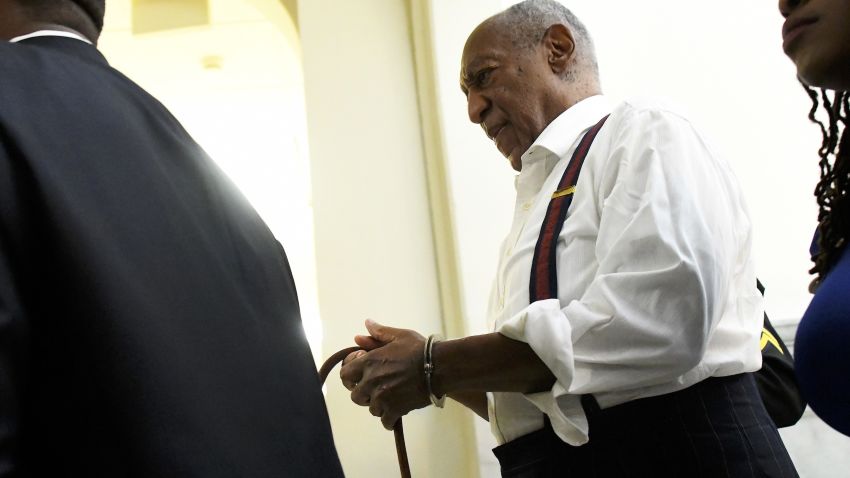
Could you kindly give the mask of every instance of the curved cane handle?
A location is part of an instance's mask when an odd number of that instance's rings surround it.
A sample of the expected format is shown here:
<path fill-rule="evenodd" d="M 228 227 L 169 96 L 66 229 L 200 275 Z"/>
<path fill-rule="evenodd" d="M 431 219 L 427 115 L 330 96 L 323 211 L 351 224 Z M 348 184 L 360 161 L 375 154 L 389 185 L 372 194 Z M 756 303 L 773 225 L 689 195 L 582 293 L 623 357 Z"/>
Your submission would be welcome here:
<path fill-rule="evenodd" d="M 404 437 L 402 420 L 400 417 L 393 427 L 397 454 L 402 478 L 411 478 L 410 467 Z M 324 384 L 329 374 L 334 367 L 345 359 L 349 354 L 363 349 L 356 347 L 351 347 L 338 351 L 325 361 L 319 371 L 320 382 Z"/>

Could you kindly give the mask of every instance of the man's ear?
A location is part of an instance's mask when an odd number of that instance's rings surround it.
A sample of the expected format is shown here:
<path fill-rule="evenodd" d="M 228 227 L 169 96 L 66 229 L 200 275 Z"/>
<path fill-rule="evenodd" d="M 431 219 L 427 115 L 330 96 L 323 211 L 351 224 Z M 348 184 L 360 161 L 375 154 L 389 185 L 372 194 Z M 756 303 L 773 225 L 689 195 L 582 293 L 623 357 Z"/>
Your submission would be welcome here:
<path fill-rule="evenodd" d="M 566 26 L 562 24 L 554 24 L 548 28 L 543 38 L 542 43 L 547 55 L 548 64 L 552 71 L 560 76 L 569 69 L 570 64 L 574 58 L 576 53 L 575 41 L 571 30 Z"/>

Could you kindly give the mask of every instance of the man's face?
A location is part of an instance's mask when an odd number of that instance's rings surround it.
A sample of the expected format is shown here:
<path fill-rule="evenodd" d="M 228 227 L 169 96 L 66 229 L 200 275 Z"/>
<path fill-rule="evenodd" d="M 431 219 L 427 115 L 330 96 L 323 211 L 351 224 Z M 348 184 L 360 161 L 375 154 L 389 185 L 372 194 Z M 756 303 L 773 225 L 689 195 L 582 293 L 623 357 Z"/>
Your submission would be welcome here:
<path fill-rule="evenodd" d="M 493 140 L 498 150 L 508 159 L 515 170 L 521 170 L 521 156 L 556 116 L 549 112 L 553 108 L 548 104 L 553 98 L 554 81 L 557 77 L 548 66 L 543 46 L 537 46 L 527 49 L 513 47 L 505 34 L 486 24 L 481 26 L 470 35 L 463 52 L 460 77 L 460 86 L 467 98 L 469 119 L 474 123 L 480 124 L 489 138 Z"/>
<path fill-rule="evenodd" d="M 784 51 L 797 67 L 799 77 L 806 83 L 812 86 L 841 90 L 850 90 L 850 0 L 779 0 L 780 13 L 787 18 L 782 31 Z"/>

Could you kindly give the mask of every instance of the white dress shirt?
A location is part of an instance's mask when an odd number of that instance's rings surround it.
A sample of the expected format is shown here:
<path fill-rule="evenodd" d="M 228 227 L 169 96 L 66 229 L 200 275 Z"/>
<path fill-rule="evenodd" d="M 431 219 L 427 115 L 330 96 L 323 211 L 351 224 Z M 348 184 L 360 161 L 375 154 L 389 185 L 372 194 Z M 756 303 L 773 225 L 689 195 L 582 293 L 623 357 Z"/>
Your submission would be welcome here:
<path fill-rule="evenodd" d="M 603 409 L 635 399 L 671 393 L 711 377 L 755 371 L 761 367 L 759 336 L 762 327 L 763 301 L 758 291 L 751 252 L 751 225 L 738 183 L 727 163 L 718 157 L 685 118 L 645 100 L 625 102 L 613 107 L 604 96 L 595 96 L 576 104 L 553 121 L 522 157 L 522 170 L 516 179 L 517 198 L 512 229 L 503 244 L 488 314 L 495 331 L 528 344 L 557 377 L 552 390 L 528 395 L 496 392 L 488 395 L 491 428 L 500 444 L 543 428 L 543 414 L 547 414 L 557 435 L 568 444 L 580 445 L 588 441 L 588 423 L 580 403 L 581 394 L 593 394 Z M 579 177 L 576 192 L 557 243 L 558 298 L 529 304 L 529 286 L 532 257 L 548 203 L 583 133 L 610 111 L 611 115 L 593 143 Z"/>
<path fill-rule="evenodd" d="M 79 40 L 89 44 L 93 43 L 81 35 L 72 32 L 53 30 L 41 30 L 32 33 L 16 37 L 8 41 L 11 43 L 16 43 L 30 38 L 43 37 L 64 37 Z"/>

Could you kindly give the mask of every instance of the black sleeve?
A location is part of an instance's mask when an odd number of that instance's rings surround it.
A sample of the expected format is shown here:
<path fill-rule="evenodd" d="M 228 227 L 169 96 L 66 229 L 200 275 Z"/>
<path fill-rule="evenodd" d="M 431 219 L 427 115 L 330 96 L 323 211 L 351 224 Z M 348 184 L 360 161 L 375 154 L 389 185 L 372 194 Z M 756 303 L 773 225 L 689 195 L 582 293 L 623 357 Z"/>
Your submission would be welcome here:
<path fill-rule="evenodd" d="M 17 216 L 13 178 L 9 160 L 0 142 L 0 477 L 14 476 L 17 472 L 16 457 L 18 448 L 20 395 L 22 376 L 21 363 L 24 347 L 22 306 L 18 296 L 17 287 L 12 271 L 12 262 L 14 257 L 10 248 L 10 240 L 14 225 L 11 221 Z"/>
<path fill-rule="evenodd" d="M 755 375 L 758 388 L 766 409 L 777 427 L 787 427 L 795 424 L 801 418 L 806 406 L 795 378 L 793 357 L 765 314 L 761 340 L 761 349 L 763 361 L 762 367 Z M 759 287 L 763 294 L 763 288 L 759 282 Z"/>
<path fill-rule="evenodd" d="M 20 318 L 14 291 L 13 282 L 6 263 L 6 254 L 0 241 L 0 477 L 11 476 L 15 471 L 15 450 L 17 441 L 18 419 L 18 371 L 16 366 L 18 345 L 15 330 Z"/>

